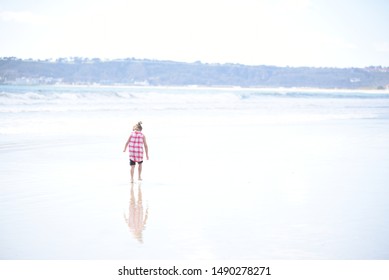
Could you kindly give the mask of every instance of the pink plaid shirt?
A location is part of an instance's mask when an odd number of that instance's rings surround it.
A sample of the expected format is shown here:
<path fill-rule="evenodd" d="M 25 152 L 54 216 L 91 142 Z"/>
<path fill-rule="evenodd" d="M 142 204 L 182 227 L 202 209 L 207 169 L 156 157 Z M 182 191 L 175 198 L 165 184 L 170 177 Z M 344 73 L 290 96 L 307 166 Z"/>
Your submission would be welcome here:
<path fill-rule="evenodd" d="M 133 131 L 130 136 L 129 151 L 130 155 L 130 159 L 135 162 L 138 162 L 143 161 L 143 136 L 142 132 L 138 131 Z"/>

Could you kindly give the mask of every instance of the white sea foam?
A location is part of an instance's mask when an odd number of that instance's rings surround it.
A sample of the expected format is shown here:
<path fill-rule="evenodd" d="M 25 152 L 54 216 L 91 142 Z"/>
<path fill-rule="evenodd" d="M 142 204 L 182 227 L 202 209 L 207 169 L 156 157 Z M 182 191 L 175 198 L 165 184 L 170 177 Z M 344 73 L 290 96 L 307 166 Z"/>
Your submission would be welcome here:
<path fill-rule="evenodd" d="M 250 109 L 261 110 L 271 107 L 290 108 L 297 104 L 300 108 L 312 105 L 325 106 L 335 104 L 334 100 L 347 99 L 347 105 L 357 104 L 357 100 L 363 100 L 364 104 L 377 100 L 385 106 L 389 101 L 389 95 L 385 93 L 350 92 L 332 91 L 312 91 L 291 89 L 287 90 L 253 89 L 184 88 L 102 87 L 32 87 L 34 88 L 2 86 L 0 90 L 0 112 L 37 112 L 41 111 L 54 112 L 74 111 L 125 110 L 137 109 L 144 110 L 161 110 L 178 109 L 182 110 L 201 109 L 207 109 L 246 110 Z M 340 102 L 335 102 L 341 106 Z"/>
<path fill-rule="evenodd" d="M 276 124 L 314 122 L 329 120 L 389 118 L 389 96 L 385 93 L 345 92 L 329 91 L 331 92 L 291 89 L 276 89 L 204 88 L 166 88 L 144 87 L 72 87 L 40 86 L 31 87 L 9 86 L 0 86 L 0 134 L 41 133 L 53 134 L 58 133 L 64 134 L 73 132 L 82 133 L 91 129 L 99 131 L 103 128 L 110 127 L 125 117 L 134 116 L 151 116 L 155 118 L 172 115 L 191 115 L 197 117 L 207 117 L 228 116 L 230 122 L 242 122 L 254 124 Z"/>

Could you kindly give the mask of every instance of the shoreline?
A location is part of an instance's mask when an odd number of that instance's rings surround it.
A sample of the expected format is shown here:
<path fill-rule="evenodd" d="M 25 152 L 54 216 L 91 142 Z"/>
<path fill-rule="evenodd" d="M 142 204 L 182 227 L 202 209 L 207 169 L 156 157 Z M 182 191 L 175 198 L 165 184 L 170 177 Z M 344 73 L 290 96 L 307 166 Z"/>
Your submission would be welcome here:
<path fill-rule="evenodd" d="M 132 89 L 136 88 L 147 89 L 179 89 L 210 90 L 208 89 L 217 90 L 226 90 L 230 91 L 235 90 L 260 91 L 264 92 L 273 91 L 276 93 L 285 93 L 296 92 L 296 91 L 308 93 L 310 92 L 331 93 L 335 92 L 348 93 L 348 92 L 355 93 L 385 94 L 389 94 L 389 88 L 384 89 L 364 88 L 326 88 L 304 87 L 252 87 L 230 86 L 224 86 L 220 85 L 212 86 L 190 85 L 185 86 L 171 85 L 159 85 L 155 86 L 149 85 L 137 85 L 115 84 L 110 85 L 100 84 L 66 84 L 68 83 L 61 84 L 56 84 L 0 84 L 0 88 L 3 87 L 44 87 L 51 88 L 49 87 L 58 88 L 105 88 Z"/>

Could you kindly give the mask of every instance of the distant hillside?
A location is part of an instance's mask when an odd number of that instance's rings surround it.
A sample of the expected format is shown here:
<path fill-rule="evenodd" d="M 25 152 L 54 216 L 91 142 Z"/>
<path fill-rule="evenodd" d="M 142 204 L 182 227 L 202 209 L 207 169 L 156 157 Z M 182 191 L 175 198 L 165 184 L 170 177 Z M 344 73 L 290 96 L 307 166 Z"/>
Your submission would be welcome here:
<path fill-rule="evenodd" d="M 306 87 L 329 88 L 369 88 L 380 89 L 389 88 L 389 68 L 380 67 L 356 68 L 323 68 L 299 67 L 251 66 L 236 64 L 211 64 L 198 62 L 188 63 L 168 61 L 146 60 L 133 59 L 107 60 L 79 58 L 62 58 L 55 60 L 24 60 L 13 57 L 0 58 L 0 84 L 56 84 L 60 83 L 73 84 L 98 84 L 111 85 L 115 84 L 132 85 L 142 85 L 185 86 L 189 85 L 210 86 L 272 87 Z"/>

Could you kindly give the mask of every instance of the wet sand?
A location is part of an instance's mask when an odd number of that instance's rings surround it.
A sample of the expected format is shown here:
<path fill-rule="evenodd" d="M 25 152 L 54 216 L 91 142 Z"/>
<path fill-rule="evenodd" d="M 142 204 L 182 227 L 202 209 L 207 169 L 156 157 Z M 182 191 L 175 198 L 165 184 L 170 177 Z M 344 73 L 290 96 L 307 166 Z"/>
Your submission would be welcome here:
<path fill-rule="evenodd" d="M 106 134 L 100 132 L 80 136 L 36 135 L 27 141 L 18 135 L 2 138 L 0 180 L 0 222 L 1 226 L 0 259 L 333 259 L 388 259 L 389 245 L 389 205 L 388 197 L 389 137 L 387 120 L 356 120 L 267 124 L 245 116 L 238 117 L 199 117 L 185 116 L 177 119 L 173 116 L 157 117 L 150 115 L 144 122 L 144 132 L 147 136 L 150 149 L 150 160 L 144 163 L 143 182 L 130 184 L 128 155 L 121 152 L 129 132 L 115 130 L 103 124 Z M 128 121 L 123 118 L 114 128 L 118 127 Z"/>

